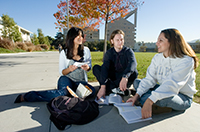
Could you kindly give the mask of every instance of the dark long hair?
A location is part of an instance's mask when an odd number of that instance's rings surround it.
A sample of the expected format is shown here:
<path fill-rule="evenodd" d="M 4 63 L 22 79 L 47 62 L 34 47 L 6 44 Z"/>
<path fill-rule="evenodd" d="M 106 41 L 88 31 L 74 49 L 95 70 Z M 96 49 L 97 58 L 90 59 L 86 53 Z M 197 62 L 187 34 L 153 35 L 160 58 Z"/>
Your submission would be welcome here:
<path fill-rule="evenodd" d="M 82 37 L 84 38 L 83 30 L 79 28 L 75 27 L 71 27 L 73 28 L 70 28 L 67 34 L 66 39 L 65 45 L 64 48 L 65 54 L 66 52 L 67 59 L 72 59 L 74 55 L 73 53 L 74 45 L 74 39 L 82 33 Z M 84 50 L 84 45 L 82 44 L 80 44 L 78 48 L 78 52 L 77 54 L 81 57 L 83 57 L 84 53 L 83 48 Z"/>
<path fill-rule="evenodd" d="M 191 47 L 184 39 L 180 32 L 176 29 L 164 29 L 166 30 L 162 30 L 161 33 L 164 33 L 165 38 L 168 39 L 169 44 L 170 42 L 169 51 L 169 55 L 174 58 L 174 57 L 178 57 L 181 58 L 185 55 L 187 55 L 193 58 L 194 60 L 194 68 L 195 70 L 198 66 L 198 59 L 195 53 Z"/>

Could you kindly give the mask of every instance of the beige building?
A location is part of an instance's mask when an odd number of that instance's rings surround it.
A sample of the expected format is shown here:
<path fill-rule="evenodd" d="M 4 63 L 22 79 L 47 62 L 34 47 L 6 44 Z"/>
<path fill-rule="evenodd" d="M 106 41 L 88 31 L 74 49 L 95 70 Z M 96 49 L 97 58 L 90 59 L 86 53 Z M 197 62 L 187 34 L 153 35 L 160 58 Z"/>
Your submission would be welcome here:
<path fill-rule="evenodd" d="M 146 43 L 142 42 L 143 43 L 139 42 L 137 43 L 135 43 L 134 48 L 134 52 L 140 52 L 140 47 L 142 46 L 146 46 L 146 52 L 157 52 L 157 49 L 156 42 L 149 43 L 151 42 Z M 196 50 L 196 46 L 200 44 L 199 43 L 195 43 L 189 42 L 187 43 L 193 48 L 191 49 Z"/>
<path fill-rule="evenodd" d="M 33 33 L 17 25 L 21 34 L 21 35 L 23 42 L 31 42 L 31 40 L 30 35 L 33 34 Z"/>
<path fill-rule="evenodd" d="M 118 29 L 119 29 L 123 30 L 125 34 L 125 43 L 124 41 L 125 46 L 132 48 L 133 48 L 136 42 L 136 28 L 137 14 L 137 10 L 133 10 L 135 11 L 132 11 L 127 15 L 123 18 L 121 18 L 117 20 L 116 20 L 112 23 L 110 22 L 108 23 L 107 38 L 109 41 L 111 33 L 115 30 Z M 127 20 L 130 16 L 131 16 L 134 15 L 134 23 L 131 23 L 131 22 Z"/>
<path fill-rule="evenodd" d="M 99 29 L 93 30 L 86 28 L 83 29 L 84 32 L 86 41 L 98 41 L 99 39 Z"/>
<path fill-rule="evenodd" d="M 22 41 L 25 42 L 31 42 L 31 40 L 30 35 L 33 34 L 32 32 L 28 31 L 28 30 L 21 27 L 17 25 L 19 29 L 20 34 L 21 32 Z M 3 27 L 2 22 L 3 24 L 1 16 L 0 18 L 0 29 L 4 28 Z M 0 32 L 0 38 L 2 35 L 1 30 Z"/>

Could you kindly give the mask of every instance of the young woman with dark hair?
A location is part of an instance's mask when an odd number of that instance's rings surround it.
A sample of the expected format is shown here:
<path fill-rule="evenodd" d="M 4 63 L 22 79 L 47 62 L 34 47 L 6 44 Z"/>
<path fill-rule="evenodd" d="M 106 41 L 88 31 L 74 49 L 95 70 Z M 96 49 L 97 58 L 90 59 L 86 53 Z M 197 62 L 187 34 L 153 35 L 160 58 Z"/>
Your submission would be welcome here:
<path fill-rule="evenodd" d="M 27 93 L 18 95 L 18 96 L 15 101 L 15 103 L 19 103 L 24 101 L 28 102 L 45 101 L 49 102 L 52 98 L 63 95 L 70 95 L 67 89 L 66 90 L 67 85 L 75 91 L 78 85 L 81 83 L 88 86 L 93 91 L 91 95 L 89 96 L 93 96 L 95 94 L 95 90 L 92 86 L 87 83 L 88 80 L 86 72 L 90 70 L 92 66 L 91 63 L 91 56 L 90 51 L 88 47 L 83 46 L 84 35 L 82 29 L 76 27 L 72 27 L 67 33 L 66 42 L 64 49 L 61 51 L 59 59 L 59 72 L 61 76 L 60 77 L 58 81 L 57 88 L 56 90 L 36 91 L 31 91 Z M 73 64 L 76 62 L 81 62 L 85 63 L 85 64 L 79 67 Z"/>

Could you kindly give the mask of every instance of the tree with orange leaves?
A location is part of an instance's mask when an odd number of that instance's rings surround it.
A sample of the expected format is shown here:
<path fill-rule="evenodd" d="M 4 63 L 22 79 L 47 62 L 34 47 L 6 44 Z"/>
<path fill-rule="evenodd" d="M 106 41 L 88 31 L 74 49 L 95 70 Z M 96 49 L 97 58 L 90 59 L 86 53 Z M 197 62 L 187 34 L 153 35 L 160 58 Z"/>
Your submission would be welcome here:
<path fill-rule="evenodd" d="M 104 49 L 104 53 L 105 55 L 107 44 L 107 30 L 108 22 L 113 22 L 113 21 L 125 16 L 131 11 L 135 10 L 139 6 L 144 3 L 145 2 L 143 2 L 139 0 L 69 0 L 69 15 L 68 17 L 66 12 L 67 8 L 67 6 L 66 1 L 61 1 L 58 5 L 59 11 L 55 13 L 54 14 L 55 19 L 56 17 L 57 23 L 55 23 L 57 27 L 55 27 L 61 29 L 67 26 L 67 18 L 69 17 L 69 25 L 70 27 L 74 26 L 78 27 L 83 28 L 87 27 L 91 29 L 95 29 L 99 28 L 100 24 L 103 24 L 105 21 Z"/>

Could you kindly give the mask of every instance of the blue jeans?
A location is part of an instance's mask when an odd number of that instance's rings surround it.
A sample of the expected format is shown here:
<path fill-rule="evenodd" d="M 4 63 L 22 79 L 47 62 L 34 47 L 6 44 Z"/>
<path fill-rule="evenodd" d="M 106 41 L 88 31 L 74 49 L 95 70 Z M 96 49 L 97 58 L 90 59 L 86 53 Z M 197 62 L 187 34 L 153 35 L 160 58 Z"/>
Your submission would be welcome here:
<path fill-rule="evenodd" d="M 59 96 L 71 96 L 67 89 L 66 88 L 68 85 L 72 90 L 76 91 L 77 85 L 78 87 L 79 83 L 82 83 L 83 85 L 87 85 L 90 89 L 91 88 L 93 92 L 92 93 L 90 96 L 93 96 L 95 93 L 95 88 L 87 83 L 88 82 L 73 82 L 72 80 L 65 76 L 60 76 L 59 81 L 58 79 L 57 87 L 58 89 L 42 91 L 31 91 L 25 94 L 24 96 L 24 100 L 27 102 L 40 102 L 45 101 L 49 102 L 52 99 Z"/>
<path fill-rule="evenodd" d="M 169 107 L 175 110 L 185 110 L 190 107 L 192 102 L 192 98 L 189 97 L 183 94 L 179 93 L 177 95 L 159 100 L 155 103 L 157 106 L 164 107 Z M 139 102 L 143 105 L 148 98 L 151 94 L 151 92 L 157 89 L 160 85 L 156 84 L 153 88 L 150 89 L 139 98 Z M 140 79 L 136 79 L 133 84 L 134 87 L 137 92 L 137 89 L 141 80 Z"/>

